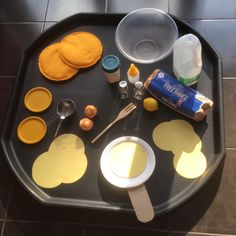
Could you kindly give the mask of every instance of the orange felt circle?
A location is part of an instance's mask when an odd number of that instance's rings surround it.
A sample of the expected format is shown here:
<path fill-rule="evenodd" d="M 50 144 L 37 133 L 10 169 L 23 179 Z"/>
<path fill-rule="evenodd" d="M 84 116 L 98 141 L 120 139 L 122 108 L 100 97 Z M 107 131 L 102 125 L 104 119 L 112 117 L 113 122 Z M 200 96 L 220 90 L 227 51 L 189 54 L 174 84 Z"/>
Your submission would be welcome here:
<path fill-rule="evenodd" d="M 45 110 L 51 105 L 52 101 L 52 96 L 51 92 L 47 89 L 43 87 L 36 87 L 34 88 L 33 88 L 27 92 L 24 99 L 24 103 L 27 109 L 33 112 L 40 112 Z"/>
<path fill-rule="evenodd" d="M 17 130 L 17 134 L 20 140 L 25 143 L 28 144 L 33 144 L 38 142 L 42 140 L 46 134 L 47 128 L 45 121 L 41 118 L 36 116 L 31 116 L 21 121 L 21 122 L 18 126 Z"/>
<path fill-rule="evenodd" d="M 102 54 L 103 47 L 101 42 L 94 34 L 87 32 L 75 32 L 68 35 L 62 39 L 60 43 L 59 52 L 61 57 L 68 65 L 79 68 L 84 68 L 89 67 L 95 64 L 100 58 Z"/>
<path fill-rule="evenodd" d="M 58 52 L 59 44 L 60 43 L 54 43 L 44 49 L 40 54 L 38 62 L 39 68 L 41 72 L 47 79 L 55 81 L 62 81 L 67 80 L 74 76 L 78 71 L 78 68 L 75 68 L 70 66 L 63 61 L 59 55 L 59 50 Z"/>

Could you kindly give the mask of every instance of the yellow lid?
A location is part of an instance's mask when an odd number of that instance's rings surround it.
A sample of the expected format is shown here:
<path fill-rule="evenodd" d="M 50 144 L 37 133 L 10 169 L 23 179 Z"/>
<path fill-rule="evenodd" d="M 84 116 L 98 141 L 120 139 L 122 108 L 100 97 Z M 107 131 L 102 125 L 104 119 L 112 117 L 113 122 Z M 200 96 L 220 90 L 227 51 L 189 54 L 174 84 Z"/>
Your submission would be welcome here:
<path fill-rule="evenodd" d="M 137 75 L 139 71 L 137 67 L 132 63 L 129 68 L 128 70 L 128 74 L 132 76 L 136 76 Z"/>
<path fill-rule="evenodd" d="M 43 87 L 35 87 L 27 92 L 24 99 L 24 103 L 27 109 L 33 112 L 40 112 L 45 110 L 49 107 L 52 102 L 52 96 L 51 92 L 47 89 Z"/>
<path fill-rule="evenodd" d="M 30 116 L 23 120 L 19 125 L 17 130 L 17 134 L 20 140 L 25 143 L 28 144 L 33 144 L 38 142 L 42 140 L 46 133 L 47 129 L 46 123 L 45 122 L 42 118 L 35 116 Z"/>

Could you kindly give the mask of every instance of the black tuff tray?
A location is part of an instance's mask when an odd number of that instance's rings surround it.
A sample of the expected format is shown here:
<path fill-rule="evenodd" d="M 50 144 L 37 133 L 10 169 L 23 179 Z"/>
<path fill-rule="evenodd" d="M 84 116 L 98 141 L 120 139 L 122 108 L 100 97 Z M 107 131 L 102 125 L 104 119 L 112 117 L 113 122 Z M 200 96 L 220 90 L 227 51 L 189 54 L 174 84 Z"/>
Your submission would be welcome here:
<path fill-rule="evenodd" d="M 22 183 L 37 199 L 46 204 L 66 205 L 97 209 L 102 209 L 126 211 L 133 211 L 126 189 L 120 189 L 113 186 L 105 180 L 101 173 L 99 163 L 101 154 L 106 145 L 112 140 L 120 136 L 129 135 L 140 137 L 151 145 L 156 155 L 156 166 L 153 174 L 145 184 L 157 215 L 168 212 L 187 200 L 203 186 L 224 159 L 225 151 L 223 117 L 222 90 L 221 59 L 207 41 L 187 24 L 173 17 L 179 29 L 179 36 L 188 33 L 192 33 L 198 36 L 202 44 L 203 68 L 200 81 L 194 88 L 214 101 L 214 107 L 209 112 L 206 119 L 200 122 L 193 121 L 161 104 L 159 110 L 154 113 L 149 113 L 143 110 L 140 102 L 138 108 L 132 115 L 118 123 L 103 136 L 96 144 L 92 145 L 91 141 L 114 117 L 121 108 L 130 101 L 136 102 L 131 98 L 121 102 L 117 90 L 117 85 L 109 85 L 106 81 L 99 61 L 96 65 L 87 69 L 82 69 L 70 80 L 59 83 L 52 82 L 44 78 L 39 71 L 37 62 L 40 53 L 46 46 L 61 39 L 66 35 L 75 31 L 87 31 L 99 36 L 104 48 L 103 55 L 114 54 L 121 59 L 121 78 L 126 80 L 126 73 L 130 62 L 121 55 L 115 44 L 115 31 L 119 21 L 126 15 L 122 14 L 76 14 L 55 25 L 44 33 L 29 46 L 22 56 L 12 99 L 10 104 L 1 138 L 1 142 L 7 160 L 15 174 Z M 58 134 L 72 133 L 80 136 L 84 142 L 88 163 L 88 167 L 84 176 L 79 180 L 71 184 L 62 184 L 55 188 L 45 189 L 36 185 L 32 178 L 31 172 L 33 163 L 37 156 L 46 151 L 53 139 L 57 122 L 50 126 L 44 139 L 37 144 L 27 145 L 21 142 L 17 137 L 16 130 L 20 121 L 29 116 L 37 114 L 28 111 L 24 106 L 23 100 L 27 90 L 37 86 L 43 86 L 49 89 L 53 95 L 53 103 L 49 109 L 38 115 L 48 121 L 55 113 L 57 102 L 63 98 L 69 98 L 74 100 L 76 104 L 76 114 L 70 119 L 64 122 Z M 174 119 L 183 119 L 192 124 L 197 134 L 201 137 L 203 145 L 202 150 L 206 157 L 208 165 L 205 173 L 201 177 L 191 180 L 179 176 L 174 169 L 172 161 L 173 155 L 158 148 L 154 145 L 151 134 L 154 127 L 162 122 Z M 83 108 L 88 104 L 95 104 L 100 112 L 94 120 L 94 129 L 90 132 L 84 132 L 79 129 L 78 122 L 83 116 Z M 145 65 L 137 64 L 140 70 L 142 80 L 146 79 L 154 69 L 159 68 L 172 75 L 172 54 L 161 62 Z"/>

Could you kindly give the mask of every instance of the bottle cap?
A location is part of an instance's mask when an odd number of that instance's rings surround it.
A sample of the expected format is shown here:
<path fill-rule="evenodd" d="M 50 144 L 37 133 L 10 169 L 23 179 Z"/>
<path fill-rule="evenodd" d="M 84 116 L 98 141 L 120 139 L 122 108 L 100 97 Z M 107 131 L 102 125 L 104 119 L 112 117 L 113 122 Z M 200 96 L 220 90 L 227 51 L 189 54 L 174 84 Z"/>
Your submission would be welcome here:
<path fill-rule="evenodd" d="M 119 82 L 119 86 L 122 88 L 125 88 L 127 86 L 127 82 L 123 80 Z"/>
<path fill-rule="evenodd" d="M 133 64 L 131 64 L 128 70 L 128 74 L 132 76 L 136 76 L 138 73 L 138 68 Z"/>
<path fill-rule="evenodd" d="M 120 67 L 120 62 L 119 58 L 113 55 L 107 55 L 107 56 L 103 58 L 102 63 L 102 67 L 105 72 L 111 73 L 117 71 Z"/>
<path fill-rule="evenodd" d="M 135 83 L 135 87 L 138 89 L 142 89 L 144 86 L 142 82 L 140 81 L 138 81 Z"/>

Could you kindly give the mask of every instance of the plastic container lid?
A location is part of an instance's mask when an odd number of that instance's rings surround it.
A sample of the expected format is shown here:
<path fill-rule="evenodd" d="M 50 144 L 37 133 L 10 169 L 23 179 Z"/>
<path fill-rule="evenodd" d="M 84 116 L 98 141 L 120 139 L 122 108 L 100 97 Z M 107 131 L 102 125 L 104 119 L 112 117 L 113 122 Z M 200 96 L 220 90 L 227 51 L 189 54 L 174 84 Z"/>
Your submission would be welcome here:
<path fill-rule="evenodd" d="M 41 118 L 36 116 L 30 116 L 21 121 L 17 129 L 17 134 L 20 140 L 25 143 L 28 144 L 33 144 L 38 142 L 42 140 L 46 134 L 47 128 L 45 121 Z"/>
<path fill-rule="evenodd" d="M 24 99 L 24 103 L 27 109 L 33 112 L 40 112 L 45 110 L 51 105 L 52 101 L 52 96 L 51 92 L 47 89 L 43 87 L 35 87 L 27 92 Z"/>
<path fill-rule="evenodd" d="M 117 71 L 120 67 L 120 62 L 119 58 L 113 55 L 107 55 L 109 56 L 104 57 L 102 61 L 102 67 L 105 72 L 111 73 Z"/>

